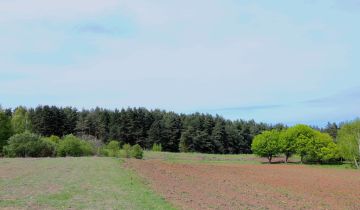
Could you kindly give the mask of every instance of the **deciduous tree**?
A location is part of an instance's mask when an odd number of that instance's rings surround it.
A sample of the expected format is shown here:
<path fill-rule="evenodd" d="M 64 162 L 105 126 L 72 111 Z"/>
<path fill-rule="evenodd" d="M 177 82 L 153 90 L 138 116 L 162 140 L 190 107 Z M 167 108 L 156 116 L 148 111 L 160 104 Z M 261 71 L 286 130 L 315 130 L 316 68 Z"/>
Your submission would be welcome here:
<path fill-rule="evenodd" d="M 340 129 L 338 134 L 338 138 L 339 146 L 342 157 L 350 161 L 353 161 L 355 166 L 358 168 L 360 168 L 358 161 L 360 160 L 360 119 L 356 119 L 358 120 L 344 124 Z"/>
<path fill-rule="evenodd" d="M 262 157 L 266 157 L 268 160 L 270 164 L 271 162 L 273 157 L 281 152 L 281 148 L 279 144 L 280 135 L 280 131 L 276 130 L 273 130 L 269 131 L 265 131 L 254 138 L 252 145 L 252 151 L 257 155 Z"/>
<path fill-rule="evenodd" d="M 29 115 L 26 109 L 25 108 L 20 106 L 16 108 L 12 115 L 11 122 L 14 133 L 18 134 L 26 131 L 30 131 L 31 122 L 30 121 Z"/>

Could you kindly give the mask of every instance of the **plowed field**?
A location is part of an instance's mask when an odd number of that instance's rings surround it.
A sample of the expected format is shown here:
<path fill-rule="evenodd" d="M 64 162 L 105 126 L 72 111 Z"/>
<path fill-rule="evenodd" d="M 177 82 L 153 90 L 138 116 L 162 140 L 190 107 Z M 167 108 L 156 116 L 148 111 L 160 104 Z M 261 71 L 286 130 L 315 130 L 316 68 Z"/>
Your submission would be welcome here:
<path fill-rule="evenodd" d="M 360 173 L 355 170 L 350 170 L 314 167 L 299 165 L 271 164 L 223 164 L 177 163 L 160 160 L 130 160 L 126 162 L 126 167 L 133 169 L 149 183 L 152 188 L 176 206 L 183 209 L 340 209 L 360 209 Z"/>

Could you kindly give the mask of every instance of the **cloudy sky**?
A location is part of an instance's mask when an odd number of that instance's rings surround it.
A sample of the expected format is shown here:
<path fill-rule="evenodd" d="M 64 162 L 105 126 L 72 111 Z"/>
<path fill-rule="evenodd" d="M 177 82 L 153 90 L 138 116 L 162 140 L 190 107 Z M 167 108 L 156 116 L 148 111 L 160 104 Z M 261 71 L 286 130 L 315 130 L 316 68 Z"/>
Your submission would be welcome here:
<path fill-rule="evenodd" d="M 344 121 L 360 116 L 360 0 L 280 0 L 276 1 L 230 0 L 78 0 L 0 0 L 0 104 L 4 107 L 14 107 L 21 105 L 32 107 L 42 104 L 88 108 L 99 106 L 107 108 L 137 107 L 158 108 L 184 113 L 203 112 L 222 115 L 230 119 L 253 119 L 270 123 L 283 122 L 288 124 L 303 123 L 322 125 L 328 121 Z"/>

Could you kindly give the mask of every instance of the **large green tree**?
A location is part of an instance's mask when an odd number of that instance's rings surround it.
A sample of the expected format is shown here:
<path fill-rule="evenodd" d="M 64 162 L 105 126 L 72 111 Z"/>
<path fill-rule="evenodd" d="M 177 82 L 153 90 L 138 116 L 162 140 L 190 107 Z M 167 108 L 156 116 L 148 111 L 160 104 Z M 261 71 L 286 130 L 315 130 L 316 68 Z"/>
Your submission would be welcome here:
<path fill-rule="evenodd" d="M 312 138 L 308 139 L 308 141 L 306 144 L 306 159 L 307 161 L 318 162 L 325 162 L 337 160 L 340 157 L 339 152 L 338 146 L 333 142 L 333 138 L 328 134 L 326 133 L 322 133 L 318 131 L 315 131 L 315 136 Z"/>
<path fill-rule="evenodd" d="M 295 150 L 298 155 L 300 156 L 301 160 L 301 162 L 304 162 L 304 158 L 306 155 L 308 151 L 306 147 L 308 142 L 316 136 L 316 131 L 309 126 L 300 124 L 293 127 L 292 127 L 287 130 L 288 134 L 288 139 L 287 141 L 292 143 L 287 144 L 291 147 L 282 150 L 294 152 L 293 151 L 294 147 L 292 146 L 295 146 Z M 292 144 L 295 143 L 295 145 Z"/>
<path fill-rule="evenodd" d="M 274 129 L 270 131 L 266 131 L 256 136 L 253 141 L 252 144 L 251 148 L 254 153 L 255 154 L 261 157 L 266 157 L 268 160 L 270 164 L 271 162 L 273 157 L 281 152 L 281 148 L 279 144 L 280 135 L 280 131 Z"/>
<path fill-rule="evenodd" d="M 284 153 L 285 157 L 285 163 L 287 163 L 289 158 L 290 157 L 294 154 L 296 153 L 296 141 L 297 139 L 296 132 L 295 130 L 290 128 L 291 129 L 284 130 L 281 132 L 279 141 L 279 145 L 281 149 L 281 153 Z"/>
<path fill-rule="evenodd" d="M 312 138 L 315 136 L 315 130 L 314 130 L 310 127 L 306 125 L 302 125 L 300 124 L 282 131 L 280 136 L 280 140 L 279 142 L 281 149 L 281 153 L 284 153 L 285 157 L 285 162 L 287 162 L 289 157 L 290 157 L 297 152 L 300 156 L 302 161 L 307 152 L 306 147 L 307 142 Z"/>
<path fill-rule="evenodd" d="M 347 160 L 352 161 L 353 161 L 355 166 L 358 168 L 360 168 L 358 161 L 360 160 L 360 119 L 357 119 L 357 120 L 344 124 L 340 129 L 338 133 L 338 141 L 341 155 Z"/>
<path fill-rule="evenodd" d="M 295 153 L 301 157 L 301 162 L 307 161 L 310 162 L 326 162 L 336 160 L 339 158 L 339 153 L 337 145 L 333 141 L 332 137 L 326 133 L 322 133 L 306 125 L 296 125 L 296 126 L 289 128 L 285 131 L 283 131 L 280 138 L 281 152 L 285 154 L 286 162 L 289 157 Z"/>

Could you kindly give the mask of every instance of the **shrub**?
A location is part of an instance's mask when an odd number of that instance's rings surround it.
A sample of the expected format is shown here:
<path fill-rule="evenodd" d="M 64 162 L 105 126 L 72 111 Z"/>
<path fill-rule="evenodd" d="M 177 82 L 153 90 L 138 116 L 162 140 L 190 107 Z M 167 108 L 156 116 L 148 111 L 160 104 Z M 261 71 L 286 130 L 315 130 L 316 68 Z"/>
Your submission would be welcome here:
<path fill-rule="evenodd" d="M 94 149 L 93 151 L 94 155 L 95 153 L 99 153 L 100 150 L 104 148 L 104 143 L 99 139 L 94 136 L 90 135 L 79 135 L 81 136 L 76 136 L 79 138 L 91 144 L 92 148 Z"/>
<path fill-rule="evenodd" d="M 46 144 L 51 147 L 54 148 L 52 152 L 52 155 L 50 156 L 56 156 L 57 152 L 58 144 L 59 144 L 61 139 L 57 136 L 53 135 L 49 137 L 44 137 L 40 139 L 45 143 L 43 144 Z"/>
<path fill-rule="evenodd" d="M 56 144 L 58 144 L 60 141 L 61 140 L 60 137 L 59 137 L 55 135 L 51 135 L 50 137 L 44 137 L 43 140 L 51 141 L 52 142 Z"/>
<path fill-rule="evenodd" d="M 162 150 L 162 146 L 163 145 L 159 144 L 154 143 L 152 147 L 152 151 L 157 152 L 161 152 Z"/>
<path fill-rule="evenodd" d="M 9 139 L 8 144 L 4 149 L 4 152 L 5 156 L 10 157 L 49 157 L 54 156 L 56 147 L 56 144 L 54 143 L 40 138 L 38 135 L 27 132 L 21 134 L 17 134 L 13 136 Z"/>
<path fill-rule="evenodd" d="M 124 144 L 121 152 L 122 153 L 121 156 L 126 158 L 130 158 L 131 156 L 131 145 L 129 144 Z"/>
<path fill-rule="evenodd" d="M 110 141 L 106 146 L 107 149 L 114 151 L 114 152 L 119 150 L 120 149 L 119 144 L 119 142 L 117 141 Z"/>
<path fill-rule="evenodd" d="M 115 157 L 119 155 L 120 148 L 119 146 L 119 142 L 117 141 L 110 141 L 107 145 L 102 147 L 99 151 L 100 155 L 110 157 Z"/>
<path fill-rule="evenodd" d="M 97 153 L 99 156 L 105 157 L 109 157 L 109 151 L 107 150 L 105 146 L 98 148 Z"/>
<path fill-rule="evenodd" d="M 93 146 L 88 142 L 80 139 L 71 134 L 66 136 L 60 141 L 60 142 L 57 149 L 57 155 L 63 157 L 68 156 L 72 156 L 76 157 L 81 156 L 87 156 L 92 155 L 94 154 L 93 150 L 94 150 Z"/>
<path fill-rule="evenodd" d="M 133 157 L 137 159 L 142 159 L 143 157 L 143 150 L 140 145 L 137 144 L 135 145 L 131 148 L 131 157 Z"/>
<path fill-rule="evenodd" d="M 137 144 L 131 147 L 131 145 L 129 144 L 125 144 L 124 146 L 123 144 L 122 150 L 118 151 L 118 156 L 124 158 L 131 158 L 142 159 L 143 157 L 143 150 L 140 145 Z"/>
<path fill-rule="evenodd" d="M 38 157 L 52 157 L 56 156 L 56 152 L 58 144 L 53 141 L 53 140 L 45 138 L 41 138 L 40 140 L 41 140 L 43 147 L 43 148 L 40 153 L 40 156 Z"/>

